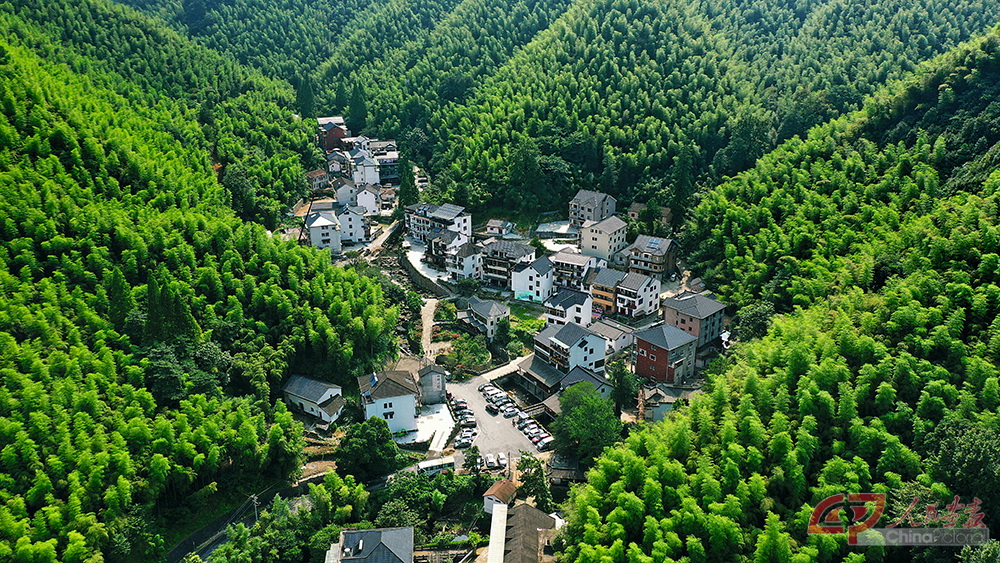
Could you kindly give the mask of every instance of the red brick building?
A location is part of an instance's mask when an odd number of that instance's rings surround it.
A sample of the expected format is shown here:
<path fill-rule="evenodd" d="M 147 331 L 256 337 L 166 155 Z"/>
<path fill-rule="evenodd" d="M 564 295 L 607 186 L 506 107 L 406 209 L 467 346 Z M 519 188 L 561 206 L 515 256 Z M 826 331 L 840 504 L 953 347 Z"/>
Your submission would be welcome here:
<path fill-rule="evenodd" d="M 674 383 L 683 383 L 693 377 L 697 337 L 675 327 L 666 324 L 656 326 L 635 334 L 636 349 L 635 364 L 635 374 L 657 382 Z"/>

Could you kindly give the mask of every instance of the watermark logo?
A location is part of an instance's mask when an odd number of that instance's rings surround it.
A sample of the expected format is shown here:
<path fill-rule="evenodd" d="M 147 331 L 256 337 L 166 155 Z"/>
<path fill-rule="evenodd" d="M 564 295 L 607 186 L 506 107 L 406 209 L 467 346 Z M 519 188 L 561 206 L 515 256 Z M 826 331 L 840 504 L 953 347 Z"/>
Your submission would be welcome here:
<path fill-rule="evenodd" d="M 847 534 L 849 545 L 920 546 L 950 546 L 983 545 L 989 540 L 989 531 L 982 521 L 985 515 L 980 512 L 981 502 L 977 497 L 972 503 L 963 504 L 956 495 L 953 502 L 939 508 L 939 503 L 926 504 L 922 517 L 914 514 L 919 502 L 919 496 L 915 498 L 901 516 L 882 528 L 876 527 L 884 512 L 886 505 L 886 493 L 852 493 L 833 495 L 820 502 L 810 516 L 808 534 Z"/>

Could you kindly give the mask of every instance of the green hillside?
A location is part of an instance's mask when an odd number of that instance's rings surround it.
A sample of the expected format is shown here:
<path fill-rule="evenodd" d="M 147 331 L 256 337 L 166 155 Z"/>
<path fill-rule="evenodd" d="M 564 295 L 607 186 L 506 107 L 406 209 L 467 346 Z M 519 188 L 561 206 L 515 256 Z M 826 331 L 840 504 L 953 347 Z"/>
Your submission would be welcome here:
<path fill-rule="evenodd" d="M 996 526 L 995 508 L 1000 502 L 1000 383 L 1000 217 L 997 213 L 1000 183 L 995 157 L 1000 137 L 1000 35 L 994 32 L 921 67 L 914 75 L 875 95 L 862 111 L 812 130 L 807 140 L 790 140 L 750 169 L 704 194 L 685 233 L 692 264 L 713 281 L 724 299 L 740 307 L 740 326 L 751 327 L 770 306 L 780 311 L 764 338 L 739 344 L 727 360 L 713 366 L 703 395 L 662 423 L 641 429 L 597 460 L 586 484 L 571 493 L 569 523 L 563 545 L 565 561 L 954 561 L 959 548 L 873 548 L 849 551 L 844 535 L 806 535 L 812 507 L 827 496 L 845 492 L 883 492 L 890 496 L 883 525 L 902 515 L 915 496 L 920 498 L 918 522 L 926 504 L 981 499 L 986 526 Z M 967 549 L 961 561 L 990 561 L 992 556 Z"/>
<path fill-rule="evenodd" d="M 78 2 L 21 2 L 0 9 L 0 259 L 0 502 L 0 561 L 134 561 L 162 557 L 166 532 L 238 495 L 253 492 L 298 470 L 302 454 L 301 429 L 274 393 L 289 371 L 307 372 L 345 384 L 389 355 L 396 315 L 378 282 L 332 266 L 328 255 L 276 239 L 263 226 L 238 219 L 228 203 L 241 195 L 220 185 L 212 164 L 225 163 L 223 182 L 242 164 L 246 209 L 284 211 L 283 202 L 302 181 L 303 162 L 312 156 L 308 128 L 290 118 L 291 90 L 228 62 L 133 12 L 98 0 Z M 254 193 L 255 183 L 274 191 Z"/>

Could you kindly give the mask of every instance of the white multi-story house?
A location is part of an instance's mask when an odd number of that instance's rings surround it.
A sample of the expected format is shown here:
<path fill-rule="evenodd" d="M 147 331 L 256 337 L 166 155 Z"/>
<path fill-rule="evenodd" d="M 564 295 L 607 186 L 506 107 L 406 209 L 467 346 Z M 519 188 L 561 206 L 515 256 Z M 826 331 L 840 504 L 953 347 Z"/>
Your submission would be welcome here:
<path fill-rule="evenodd" d="M 634 343 L 634 337 L 635 329 L 610 320 L 605 319 L 594 323 L 588 327 L 589 330 L 603 337 L 608 344 L 607 355 L 618 353 Z"/>
<path fill-rule="evenodd" d="M 464 236 L 467 241 L 472 238 L 472 216 L 465 212 L 463 207 L 451 204 L 439 205 L 424 203 L 418 203 L 406 207 L 405 224 L 410 236 L 423 242 L 427 241 L 429 235 L 445 230 L 449 230 Z"/>
<path fill-rule="evenodd" d="M 327 423 L 336 421 L 339 417 L 345 403 L 340 387 L 334 384 L 298 375 L 292 375 L 282 387 L 285 402 L 289 407 L 311 415 Z"/>
<path fill-rule="evenodd" d="M 582 367 L 590 370 L 595 373 L 603 373 L 605 369 L 606 351 L 606 341 L 599 335 L 576 323 L 570 323 L 560 326 L 553 325 L 548 327 L 534 337 L 535 354 L 543 359 L 550 365 L 564 374 L 577 367 Z"/>
<path fill-rule="evenodd" d="M 515 299 L 543 303 L 552 295 L 554 270 L 551 261 L 546 257 L 542 257 L 529 264 L 517 263 L 511 275 L 512 288 Z"/>
<path fill-rule="evenodd" d="M 626 239 L 627 223 L 616 216 L 612 216 L 595 223 L 586 223 L 580 233 L 580 247 L 582 254 L 608 260 L 612 260 L 614 256 L 623 250 L 627 245 Z"/>
<path fill-rule="evenodd" d="M 569 217 L 571 226 L 582 228 L 586 221 L 600 221 L 615 214 L 616 208 L 616 199 L 608 194 L 581 189 L 571 201 L 569 205 Z"/>
<path fill-rule="evenodd" d="M 452 280 L 457 281 L 469 278 L 474 279 L 482 279 L 482 266 L 480 250 L 478 246 L 471 242 L 465 242 L 452 252 L 448 253 L 446 257 L 446 269 Z"/>
<path fill-rule="evenodd" d="M 506 220 L 498 219 L 491 219 L 487 222 L 486 231 L 488 235 L 502 236 L 511 234 L 516 227 L 515 223 Z"/>
<path fill-rule="evenodd" d="M 354 244 L 367 241 L 370 237 L 369 219 L 365 216 L 364 209 L 359 206 L 352 206 L 342 205 L 337 211 L 337 217 L 340 223 L 340 230 L 342 245 L 347 243 Z"/>
<path fill-rule="evenodd" d="M 356 200 L 356 205 L 365 208 L 365 215 L 376 216 L 380 214 L 382 207 L 382 203 L 381 186 L 370 184 L 366 184 L 357 191 Z"/>
<path fill-rule="evenodd" d="M 491 342 L 496 335 L 498 326 L 501 320 L 509 318 L 510 310 L 506 304 L 491 300 L 483 300 L 474 296 L 469 299 L 468 308 L 458 311 L 458 322 L 465 324 L 475 331 L 485 335 Z"/>
<path fill-rule="evenodd" d="M 617 286 L 615 296 L 617 314 L 635 318 L 659 312 L 661 301 L 661 283 L 659 279 L 630 271 Z"/>
<path fill-rule="evenodd" d="M 381 181 L 379 172 L 378 161 L 366 154 L 363 156 L 357 157 L 353 159 L 353 179 L 355 183 L 359 185 L 364 184 L 373 184 L 378 185 Z"/>
<path fill-rule="evenodd" d="M 340 223 L 336 215 L 331 211 L 319 211 L 306 214 L 305 225 L 309 233 L 309 237 L 311 245 L 317 248 L 325 248 L 336 254 L 341 252 L 342 248 L 340 228 Z"/>
<path fill-rule="evenodd" d="M 498 240 L 485 245 L 482 250 L 483 280 L 489 284 L 507 289 L 511 287 L 512 273 L 517 265 L 522 263 L 529 264 L 535 260 L 535 247 L 511 241 Z"/>
<path fill-rule="evenodd" d="M 336 189 L 337 197 L 336 195 L 337 202 L 346 205 L 358 205 L 358 201 L 357 196 L 358 192 L 358 188 L 353 181 L 347 178 L 340 177 L 333 180 L 331 185 Z"/>
<path fill-rule="evenodd" d="M 553 285 L 576 290 L 584 290 L 586 278 L 592 269 L 605 267 L 607 262 L 599 258 L 565 250 L 562 250 L 549 258 L 554 268 Z"/>
<path fill-rule="evenodd" d="M 312 190 L 323 190 L 328 186 L 330 179 L 328 172 L 322 169 L 317 169 L 306 173 L 307 180 L 310 182 L 310 186 Z"/>
<path fill-rule="evenodd" d="M 361 400 L 364 407 L 366 419 L 374 417 L 385 419 L 391 432 L 410 431 L 417 429 L 416 417 L 420 394 L 419 388 L 412 374 L 405 371 L 385 371 L 358 378 Z"/>
<path fill-rule="evenodd" d="M 585 327 L 592 323 L 593 305 L 593 299 L 588 293 L 562 288 L 545 301 L 545 315 L 546 325 L 563 325 L 567 323 L 575 323 Z"/>

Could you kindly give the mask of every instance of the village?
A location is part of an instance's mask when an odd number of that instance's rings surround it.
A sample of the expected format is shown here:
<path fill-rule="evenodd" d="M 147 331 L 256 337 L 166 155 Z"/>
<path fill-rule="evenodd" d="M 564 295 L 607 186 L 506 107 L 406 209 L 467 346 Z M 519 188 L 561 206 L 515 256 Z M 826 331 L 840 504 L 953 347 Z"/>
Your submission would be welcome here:
<path fill-rule="evenodd" d="M 312 193 L 291 210 L 294 226 L 285 230 L 285 237 L 328 251 L 337 262 L 397 256 L 399 271 L 423 298 L 419 327 L 421 345 L 402 349 L 398 360 L 385 370 L 357 377 L 358 398 L 331 382 L 293 374 L 282 386 L 283 398 L 320 443 L 335 432 L 350 401 L 357 401 L 365 419 L 383 419 L 399 446 L 422 452 L 423 461 L 401 471 L 427 475 L 467 471 L 471 455 L 475 469 L 498 478 L 482 497 L 489 543 L 462 555 L 462 561 L 523 562 L 553 561 L 551 543 L 563 521 L 557 513 L 546 513 L 521 494 L 520 458 L 527 456 L 542 461 L 548 483 L 556 492 L 585 479 L 580 460 L 559 449 L 549 429 L 561 414 L 560 399 L 571 387 L 585 383 L 610 403 L 616 383 L 610 372 L 617 365 L 637 381 L 634 399 L 622 406 L 620 420 L 627 425 L 657 422 L 701 389 L 701 369 L 730 346 L 726 308 L 698 279 L 691 279 L 673 239 L 639 232 L 629 243 L 629 225 L 645 215 L 646 204 L 634 203 L 622 212 L 613 196 L 581 188 L 564 211 L 526 228 L 502 217 L 476 217 L 459 204 L 420 202 L 402 206 L 399 199 L 400 159 L 397 142 L 352 135 L 341 116 L 317 119 L 317 144 L 326 156 L 326 167 L 307 173 Z M 419 550 L 411 529 L 344 530 L 327 555 L 327 561 L 368 561 L 374 552 L 392 555 L 378 561 L 455 560 Z M 457 358 L 465 343 L 480 343 L 482 359 Z M 671 225 L 669 209 L 655 212 L 666 229 Z M 415 168 L 417 189 L 428 185 L 427 175 Z"/>

